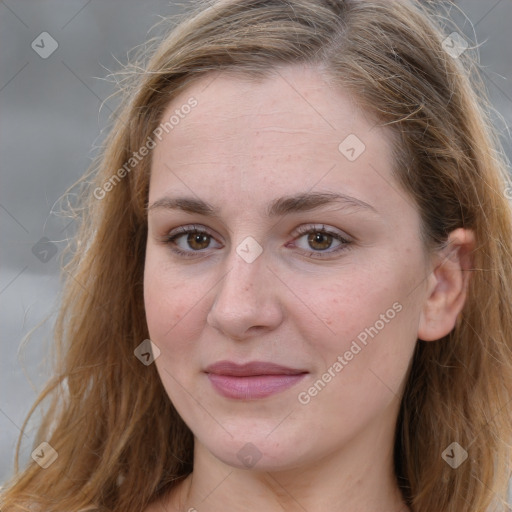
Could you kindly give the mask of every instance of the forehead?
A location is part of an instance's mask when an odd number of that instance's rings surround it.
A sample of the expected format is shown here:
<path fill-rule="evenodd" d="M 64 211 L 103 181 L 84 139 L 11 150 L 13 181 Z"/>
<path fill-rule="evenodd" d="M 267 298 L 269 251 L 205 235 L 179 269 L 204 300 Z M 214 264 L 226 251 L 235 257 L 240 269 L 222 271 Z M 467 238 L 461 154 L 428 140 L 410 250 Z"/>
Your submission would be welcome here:
<path fill-rule="evenodd" d="M 241 76 L 221 72 L 205 76 L 185 89 L 171 101 L 162 117 L 162 124 L 173 117 L 172 126 L 157 145 L 153 155 L 150 196 L 161 190 L 189 187 L 197 187 L 206 194 L 206 187 L 214 185 L 216 190 L 232 194 L 246 187 L 263 187 L 268 197 L 269 191 L 290 193 L 312 188 L 332 189 L 354 194 L 358 192 L 361 199 L 368 202 L 375 201 L 379 195 L 384 198 L 391 179 L 392 159 L 392 135 L 389 129 L 380 127 L 361 109 L 350 95 L 328 83 L 317 69 L 301 66 L 288 66 L 276 69 L 268 78 L 257 81 Z M 253 190 L 253 198 L 257 198 L 257 191 Z"/>

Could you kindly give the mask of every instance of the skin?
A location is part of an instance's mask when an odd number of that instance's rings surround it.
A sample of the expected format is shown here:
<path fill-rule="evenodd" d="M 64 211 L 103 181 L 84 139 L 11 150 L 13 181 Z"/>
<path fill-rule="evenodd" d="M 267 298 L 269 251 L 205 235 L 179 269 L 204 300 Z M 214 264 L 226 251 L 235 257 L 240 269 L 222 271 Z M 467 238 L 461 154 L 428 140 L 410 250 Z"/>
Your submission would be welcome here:
<path fill-rule="evenodd" d="M 392 457 L 394 428 L 415 343 L 437 340 L 452 330 L 465 299 L 473 237 L 470 231 L 459 229 L 451 233 L 449 250 L 428 255 L 420 239 L 420 218 L 414 202 L 392 178 L 391 132 L 376 125 L 347 94 L 328 85 L 317 68 L 286 66 L 260 84 L 228 74 L 208 75 L 189 87 L 170 103 L 162 119 L 166 119 L 193 95 L 199 104 L 158 143 L 152 154 L 144 292 L 149 335 L 161 352 L 155 363 L 166 392 L 195 437 L 194 472 L 165 497 L 153 503 L 147 511 L 176 510 L 221 511 L 297 511 L 396 512 L 406 510 L 394 477 Z M 220 396 L 202 371 L 209 364 L 225 359 L 238 362 L 269 361 L 310 372 L 298 385 L 264 399 L 236 400 Z M 371 205 L 376 211 L 333 204 L 269 219 L 265 210 L 272 199 L 296 193 L 321 191 L 347 194 Z M 349 348 L 363 330 L 374 325 L 396 302 L 403 307 L 306 405 L 299 402 L 298 394 L 309 389 Z M 150 205 L 164 197 L 193 196 L 221 209 L 218 218 Z M 165 236 L 177 227 L 193 224 L 211 230 L 204 244 L 187 244 L 187 234 L 174 241 L 181 249 L 195 254 L 191 259 L 175 254 Z M 341 243 L 331 236 L 315 244 L 295 229 L 309 225 L 314 233 L 319 224 L 351 241 L 338 253 Z M 349 134 L 355 134 L 367 147 L 358 158 L 351 162 L 337 148 Z M 264 251 L 250 264 L 235 249 L 250 235 Z M 260 457 L 254 466 L 246 468 L 236 455 L 248 442 L 255 446 Z"/>

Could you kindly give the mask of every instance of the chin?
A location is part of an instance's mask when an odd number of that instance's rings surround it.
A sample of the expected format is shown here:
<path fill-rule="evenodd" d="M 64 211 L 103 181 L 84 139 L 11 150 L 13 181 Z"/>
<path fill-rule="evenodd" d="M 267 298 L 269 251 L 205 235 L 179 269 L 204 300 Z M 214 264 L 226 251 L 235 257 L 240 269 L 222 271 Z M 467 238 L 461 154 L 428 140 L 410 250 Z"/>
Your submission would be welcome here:
<path fill-rule="evenodd" d="M 277 436 L 270 438 L 267 431 L 261 434 L 251 434 L 247 428 L 243 435 L 231 437 L 227 434 L 221 439 L 216 440 L 208 439 L 207 443 L 201 442 L 215 457 L 224 463 L 235 468 L 256 471 L 279 471 L 293 469 L 306 462 L 306 457 L 304 451 L 305 445 L 286 436 L 282 439 Z M 302 448 L 299 452 L 298 447 Z"/>

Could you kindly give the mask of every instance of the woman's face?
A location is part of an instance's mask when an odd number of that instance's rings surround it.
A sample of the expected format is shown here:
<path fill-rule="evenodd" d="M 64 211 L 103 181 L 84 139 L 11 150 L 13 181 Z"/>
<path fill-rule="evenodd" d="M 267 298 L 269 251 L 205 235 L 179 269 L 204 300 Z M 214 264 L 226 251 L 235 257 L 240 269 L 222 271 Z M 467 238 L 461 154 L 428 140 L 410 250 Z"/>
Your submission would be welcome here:
<path fill-rule="evenodd" d="M 292 468 L 336 453 L 354 444 L 392 434 L 399 408 L 399 400 L 418 335 L 421 308 L 427 294 L 428 260 L 420 240 L 420 217 L 413 203 L 392 177 L 391 133 L 379 128 L 357 108 L 349 96 L 326 85 L 317 69 L 295 66 L 281 68 L 275 76 L 259 83 L 225 74 L 205 76 L 174 99 L 163 116 L 163 122 L 170 121 L 153 150 L 148 213 L 148 234 L 144 281 L 145 304 L 150 337 L 161 353 L 154 361 L 168 396 L 200 444 L 222 462 L 241 468 L 276 469 Z"/>

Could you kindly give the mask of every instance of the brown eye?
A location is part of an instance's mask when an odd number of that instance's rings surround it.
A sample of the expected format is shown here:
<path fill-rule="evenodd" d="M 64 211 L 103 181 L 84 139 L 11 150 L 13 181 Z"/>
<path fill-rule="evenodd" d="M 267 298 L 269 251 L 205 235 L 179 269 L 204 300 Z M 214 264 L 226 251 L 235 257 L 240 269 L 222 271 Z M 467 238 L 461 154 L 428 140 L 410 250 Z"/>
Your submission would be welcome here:
<path fill-rule="evenodd" d="M 209 244 L 210 235 L 203 233 L 192 234 L 194 233 L 189 233 L 187 237 L 186 242 L 189 247 L 195 250 L 199 250 L 206 249 Z"/>
<path fill-rule="evenodd" d="M 307 255 L 317 258 L 327 257 L 329 256 L 349 249 L 352 242 L 337 232 L 326 229 L 324 225 L 320 226 L 302 226 L 297 230 L 299 234 L 296 240 L 299 240 L 303 238 L 307 235 L 307 239 L 304 245 L 297 244 L 298 247 L 305 251 Z M 334 240 L 337 244 L 333 250 L 327 251 L 327 249 L 331 248 Z"/>
<path fill-rule="evenodd" d="M 182 226 L 165 236 L 165 243 L 170 245 L 173 252 L 181 256 L 192 257 L 201 255 L 201 252 L 209 248 L 211 241 L 214 240 L 213 236 L 204 229 L 194 226 Z"/>
<path fill-rule="evenodd" d="M 309 234 L 308 239 L 308 244 L 314 249 L 319 250 L 323 250 L 327 249 L 331 246 L 333 237 L 326 233 L 318 231 L 314 233 Z"/>

